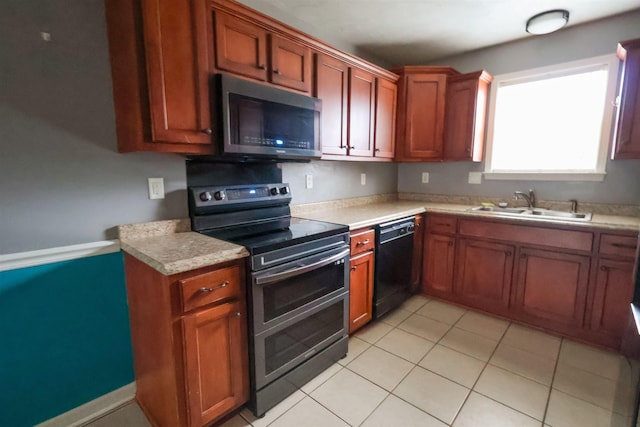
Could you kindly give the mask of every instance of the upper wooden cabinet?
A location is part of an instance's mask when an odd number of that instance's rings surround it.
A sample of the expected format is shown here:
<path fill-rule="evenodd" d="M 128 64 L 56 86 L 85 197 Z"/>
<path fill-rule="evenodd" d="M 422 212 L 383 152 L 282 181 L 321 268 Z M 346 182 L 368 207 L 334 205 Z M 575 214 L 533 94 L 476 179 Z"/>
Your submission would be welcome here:
<path fill-rule="evenodd" d="M 379 78 L 376 81 L 376 101 L 374 147 L 374 157 L 394 159 L 395 154 L 395 142 L 397 103 L 397 85 L 393 82 Z"/>
<path fill-rule="evenodd" d="M 486 107 L 489 87 L 492 77 L 484 70 L 479 72 L 449 77 L 447 85 L 446 110 L 445 114 L 444 155 L 444 161 L 481 161 L 483 156 Z"/>
<path fill-rule="evenodd" d="M 427 161 L 460 160 L 481 161 L 483 145 L 487 94 L 491 77 L 484 71 L 462 75 L 450 67 L 412 66 L 393 70 L 400 74 L 396 161 Z"/>
<path fill-rule="evenodd" d="M 395 70 L 401 77 L 399 83 L 399 97 L 396 160 L 403 161 L 418 161 L 441 160 L 443 155 L 443 142 L 447 76 L 457 73 L 454 69 L 447 67 L 426 67 L 412 66 Z"/>
<path fill-rule="evenodd" d="M 220 11 L 215 11 L 215 49 L 216 67 L 222 70 L 287 87 L 307 93 L 311 91 L 311 51 L 309 47 L 269 32 L 258 25 Z"/>
<path fill-rule="evenodd" d="M 375 78 L 372 74 L 356 68 L 351 68 L 349 75 L 348 130 L 348 155 L 352 156 L 373 157 L 375 111 Z"/>
<path fill-rule="evenodd" d="M 612 155 L 614 159 L 640 159 L 640 39 L 636 39 L 620 43 L 618 47 L 618 56 L 623 62 L 622 81 L 615 146 Z"/>
<path fill-rule="evenodd" d="M 208 66 L 207 21 L 208 12 L 205 3 L 188 0 L 112 0 L 105 3 L 107 19 L 118 145 L 119 151 L 161 151 L 200 154 L 212 154 L 211 137 L 211 118 L 208 90 L 209 71 Z"/>
<path fill-rule="evenodd" d="M 321 127 L 322 149 L 323 154 L 336 155 L 346 155 L 348 137 L 347 133 L 348 121 L 349 67 L 346 63 L 328 55 L 316 54 L 315 65 L 315 84 L 314 95 L 322 100 Z"/>

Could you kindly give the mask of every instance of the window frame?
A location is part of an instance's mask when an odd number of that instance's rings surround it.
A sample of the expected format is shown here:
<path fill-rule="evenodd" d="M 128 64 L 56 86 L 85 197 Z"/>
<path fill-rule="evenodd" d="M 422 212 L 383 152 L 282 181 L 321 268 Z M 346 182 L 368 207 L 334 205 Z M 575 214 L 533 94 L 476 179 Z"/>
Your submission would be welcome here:
<path fill-rule="evenodd" d="M 614 126 L 616 110 L 616 98 L 618 85 L 620 61 L 615 54 L 608 54 L 584 59 L 494 76 L 493 82 L 491 86 L 487 127 L 487 140 L 483 178 L 490 180 L 527 180 L 550 181 L 603 181 L 606 175 L 606 166 L 611 139 L 614 133 Z M 605 67 L 608 71 L 608 75 L 598 157 L 595 169 L 575 171 L 566 170 L 560 171 L 536 171 L 500 170 L 496 171 L 492 167 L 493 143 L 497 93 L 501 86 L 565 76 L 577 73 L 581 71 L 585 72 Z"/>

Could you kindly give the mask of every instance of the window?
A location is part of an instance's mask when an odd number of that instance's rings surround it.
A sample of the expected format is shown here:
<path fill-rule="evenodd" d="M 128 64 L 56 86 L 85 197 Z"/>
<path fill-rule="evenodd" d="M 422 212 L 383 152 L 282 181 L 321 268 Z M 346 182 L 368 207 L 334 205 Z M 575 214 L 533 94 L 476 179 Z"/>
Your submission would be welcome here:
<path fill-rule="evenodd" d="M 607 153 L 610 137 L 617 76 L 618 61 L 614 54 L 590 59 L 499 76 L 495 77 L 492 86 L 488 134 L 487 158 L 484 177 L 490 179 L 569 180 L 600 181 L 604 179 Z"/>

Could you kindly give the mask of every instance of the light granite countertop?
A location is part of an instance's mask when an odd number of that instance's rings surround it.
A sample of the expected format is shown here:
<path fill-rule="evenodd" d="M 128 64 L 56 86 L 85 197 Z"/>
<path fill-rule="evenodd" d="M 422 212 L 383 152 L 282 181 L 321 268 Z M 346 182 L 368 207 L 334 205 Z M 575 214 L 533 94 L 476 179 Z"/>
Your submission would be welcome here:
<path fill-rule="evenodd" d="M 244 247 L 189 231 L 189 219 L 176 220 L 124 225 L 119 227 L 121 246 L 123 250 L 164 274 L 169 275 L 242 258 L 250 255 Z M 398 200 L 309 210 L 292 207 L 293 216 L 348 225 L 352 230 L 371 226 L 392 220 L 427 212 L 461 215 L 483 218 L 502 218 L 530 224 L 536 223 L 563 224 L 579 227 L 593 227 L 617 230 L 640 231 L 640 217 L 594 214 L 591 221 L 583 222 L 543 219 L 527 217 L 498 217 L 489 213 L 469 210 L 471 206 L 467 205 L 419 201 Z"/>
<path fill-rule="evenodd" d="M 165 275 L 170 275 L 220 263 L 243 258 L 249 255 L 248 251 L 242 246 L 205 236 L 195 232 L 181 232 L 177 233 L 132 239 L 121 239 L 121 248 L 126 252 Z"/>

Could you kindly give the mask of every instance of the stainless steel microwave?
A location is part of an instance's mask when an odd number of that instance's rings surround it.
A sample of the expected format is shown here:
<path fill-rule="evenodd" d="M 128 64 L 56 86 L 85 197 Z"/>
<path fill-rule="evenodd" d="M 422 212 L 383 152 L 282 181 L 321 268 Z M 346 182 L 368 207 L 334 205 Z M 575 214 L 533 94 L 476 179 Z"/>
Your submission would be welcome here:
<path fill-rule="evenodd" d="M 220 74 L 218 78 L 219 103 L 222 133 L 221 155 L 226 156 L 236 156 L 283 159 L 309 159 L 321 157 L 320 128 L 321 102 L 319 99 L 265 85 Z"/>

